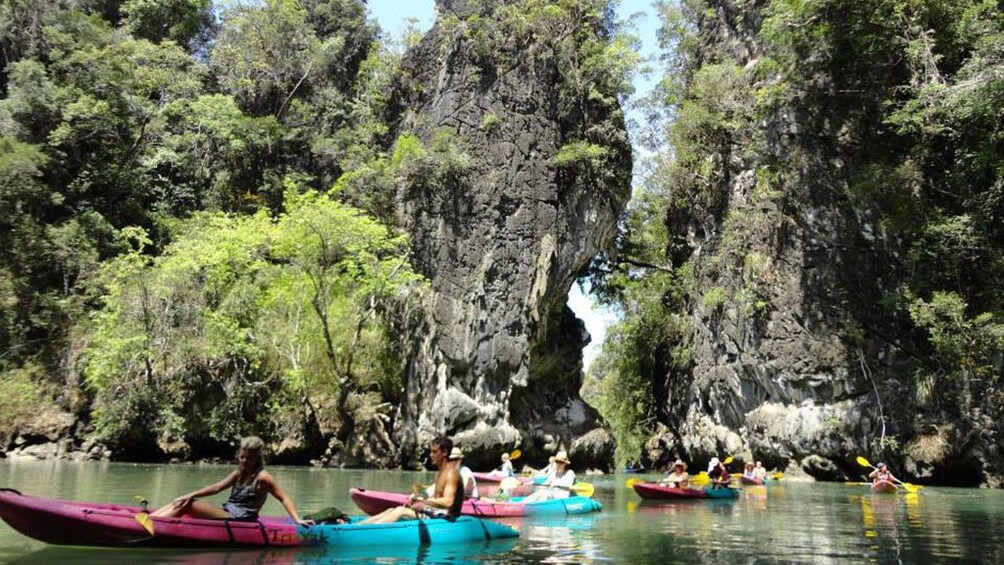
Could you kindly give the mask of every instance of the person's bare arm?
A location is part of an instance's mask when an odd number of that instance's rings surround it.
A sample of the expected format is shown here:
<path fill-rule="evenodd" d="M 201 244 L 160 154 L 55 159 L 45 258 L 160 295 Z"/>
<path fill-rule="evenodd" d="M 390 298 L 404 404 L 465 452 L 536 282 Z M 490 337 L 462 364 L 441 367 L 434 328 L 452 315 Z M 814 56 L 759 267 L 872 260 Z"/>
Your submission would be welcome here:
<path fill-rule="evenodd" d="M 177 497 L 174 502 L 184 505 L 190 504 L 192 500 L 215 494 L 234 484 L 239 475 L 239 470 L 234 470 L 225 478 L 218 482 L 199 489 L 190 493 Z"/>
<path fill-rule="evenodd" d="M 460 479 L 459 474 L 455 469 L 450 469 L 447 473 L 445 478 L 446 482 L 444 486 L 443 495 L 439 497 L 429 498 L 422 501 L 429 506 L 444 509 L 449 509 L 455 501 L 455 497 L 459 494 L 456 487 Z"/>
<path fill-rule="evenodd" d="M 302 520 L 299 516 L 294 504 L 292 500 L 271 475 L 266 471 L 259 476 L 259 483 L 263 484 L 269 493 L 279 501 L 292 519 L 299 524 L 308 526 L 316 523 L 312 520 Z"/>

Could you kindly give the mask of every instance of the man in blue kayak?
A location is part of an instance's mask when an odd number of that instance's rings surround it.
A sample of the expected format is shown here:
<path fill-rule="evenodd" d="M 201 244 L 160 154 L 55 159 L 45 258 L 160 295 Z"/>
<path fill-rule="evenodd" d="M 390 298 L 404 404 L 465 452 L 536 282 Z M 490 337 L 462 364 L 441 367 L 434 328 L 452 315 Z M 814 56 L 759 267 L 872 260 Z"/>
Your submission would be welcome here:
<path fill-rule="evenodd" d="M 429 459 L 438 469 L 435 481 L 433 496 L 427 498 L 414 494 L 404 505 L 388 509 L 359 523 L 366 524 L 388 523 L 405 520 L 421 519 L 426 517 L 439 518 L 455 518 L 460 515 L 464 499 L 464 487 L 458 468 L 460 459 L 450 460 L 449 456 L 453 448 L 453 440 L 446 436 L 440 436 L 430 442 Z"/>

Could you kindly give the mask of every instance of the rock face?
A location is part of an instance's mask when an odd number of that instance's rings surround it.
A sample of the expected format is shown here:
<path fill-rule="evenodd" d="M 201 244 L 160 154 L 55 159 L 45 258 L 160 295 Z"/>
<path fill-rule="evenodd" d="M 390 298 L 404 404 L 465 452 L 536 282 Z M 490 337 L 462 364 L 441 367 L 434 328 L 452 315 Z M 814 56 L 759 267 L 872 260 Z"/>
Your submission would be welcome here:
<path fill-rule="evenodd" d="M 563 102 L 585 94 L 567 90 L 555 45 L 481 38 L 474 26 L 494 16 L 495 2 L 437 2 L 438 24 L 406 55 L 391 105 L 399 110 L 398 135 L 413 134 L 438 159 L 430 169 L 401 181 L 396 202 L 399 221 L 412 234 L 415 267 L 432 282 L 419 321 L 410 332 L 406 374 L 406 396 L 394 431 L 406 465 L 418 464 L 428 440 L 442 433 L 452 434 L 468 453 L 466 463 L 475 467 L 495 465 L 500 452 L 521 446 L 526 462 L 541 462 L 552 450 L 570 445 L 572 438 L 596 427 L 596 413 L 577 396 L 581 380 L 581 350 L 589 337 L 566 306 L 566 296 L 577 275 L 614 234 L 615 223 L 629 196 L 630 152 L 618 106 L 590 102 L 587 113 L 569 113 Z M 562 146 L 582 139 L 605 147 L 607 172 L 602 178 L 556 164 L 555 158 Z M 582 135 L 598 120 L 616 124 L 611 134 Z"/>
<path fill-rule="evenodd" d="M 653 388 L 674 393 L 660 396 L 667 426 L 645 449 L 653 462 L 665 466 L 677 450 L 700 466 L 713 456 L 734 455 L 738 463 L 757 459 L 778 470 L 795 467 L 818 479 L 854 479 L 869 471 L 853 463 L 857 454 L 888 457 L 905 477 L 953 476 L 957 484 L 999 484 L 995 475 L 981 475 L 976 469 L 994 467 L 1001 458 L 996 446 L 964 451 L 979 441 L 939 421 L 945 414 L 919 412 L 908 386 L 916 357 L 903 348 L 909 337 L 896 320 L 883 317 L 876 306 L 897 283 L 897 242 L 883 239 L 878 220 L 849 203 L 847 186 L 861 160 L 855 134 L 866 127 L 858 108 L 843 116 L 834 96 L 836 77 L 817 76 L 819 99 L 781 107 L 768 117 L 745 115 L 737 103 L 730 118 L 748 121 L 723 144 L 705 150 L 716 168 L 719 205 L 710 216 L 688 218 L 686 226 L 670 216 L 670 233 L 690 233 L 688 241 L 676 248 L 674 261 L 692 260 L 699 295 L 693 306 L 692 374 L 670 376 Z M 747 78 L 763 54 L 759 43 L 760 3 L 715 0 L 700 18 L 701 55 L 714 62 L 725 60 Z M 741 86 L 729 95 L 742 96 Z M 711 299 L 718 292 L 725 300 Z"/>

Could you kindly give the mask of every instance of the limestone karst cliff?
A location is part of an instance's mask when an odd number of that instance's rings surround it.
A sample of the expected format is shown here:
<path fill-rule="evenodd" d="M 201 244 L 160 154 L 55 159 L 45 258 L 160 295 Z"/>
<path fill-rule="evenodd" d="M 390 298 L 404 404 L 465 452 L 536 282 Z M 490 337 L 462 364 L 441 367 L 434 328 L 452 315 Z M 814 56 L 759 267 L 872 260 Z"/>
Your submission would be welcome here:
<path fill-rule="evenodd" d="M 1001 25 L 989 3 L 947 8 L 936 3 L 715 1 L 685 2 L 679 57 L 685 91 L 671 135 L 676 162 L 667 184 L 667 261 L 690 277 L 685 293 L 665 293 L 665 316 L 684 316 L 687 330 L 650 348 L 657 359 L 650 384 L 660 423 L 647 445 L 647 460 L 663 464 L 677 454 L 698 462 L 725 453 L 826 479 L 857 477 L 866 471 L 854 462 L 859 453 L 891 461 L 907 477 L 958 484 L 1000 484 L 1001 454 L 995 440 L 1002 345 L 993 315 L 1002 305 L 992 281 L 1000 253 L 993 200 L 1001 183 L 992 158 L 1001 127 L 986 104 L 998 95 L 1000 59 L 984 50 Z M 672 366 L 668 351 L 685 352 L 687 367 Z"/>
<path fill-rule="evenodd" d="M 437 163 L 426 172 L 400 179 L 395 203 L 398 220 L 413 237 L 415 268 L 432 282 L 419 321 L 410 329 L 406 374 L 406 399 L 394 432 L 401 444 L 404 464 L 416 464 L 429 437 L 449 432 L 463 445 L 472 464 L 494 465 L 500 450 L 522 446 L 526 459 L 539 462 L 558 447 L 571 448 L 573 439 L 597 427 L 597 414 L 579 398 L 582 348 L 589 337 L 566 305 L 567 292 L 582 269 L 611 239 L 629 193 L 631 163 L 630 150 L 617 97 L 602 71 L 584 64 L 601 56 L 606 23 L 594 2 L 583 2 L 545 9 L 537 2 L 437 2 L 438 22 L 405 57 L 392 99 L 398 142 L 411 135 Z M 607 466 L 610 459 L 591 461 L 581 456 L 576 464 Z"/>

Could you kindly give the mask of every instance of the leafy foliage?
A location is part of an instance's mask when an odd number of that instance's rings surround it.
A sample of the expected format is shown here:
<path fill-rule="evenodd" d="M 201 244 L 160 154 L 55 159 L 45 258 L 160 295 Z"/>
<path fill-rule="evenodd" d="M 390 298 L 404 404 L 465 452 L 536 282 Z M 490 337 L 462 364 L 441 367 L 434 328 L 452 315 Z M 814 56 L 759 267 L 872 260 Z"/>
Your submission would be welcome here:
<path fill-rule="evenodd" d="M 320 398 L 344 390 L 346 395 L 371 386 L 390 397 L 401 387 L 396 374 L 385 372 L 393 352 L 381 317 L 390 311 L 383 307 L 402 287 L 418 280 L 406 264 L 406 242 L 354 209 L 312 192 L 287 192 L 286 211 L 274 220 L 264 211 L 245 218 L 208 213 L 186 222 L 162 256 L 150 260 L 142 253 L 150 241 L 141 230 L 125 230 L 134 243 L 133 251 L 105 264 L 102 281 L 107 289 L 84 358 L 84 375 L 97 394 L 96 427 L 102 437 L 130 448 L 156 437 L 165 442 L 202 437 L 224 441 L 256 429 L 265 431 L 280 398 L 311 411 Z M 326 414 L 323 424 L 337 429 L 342 414 Z"/>

